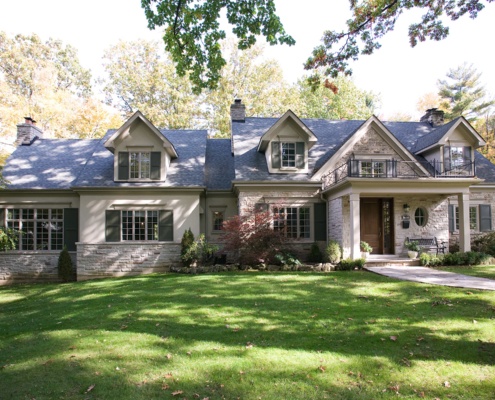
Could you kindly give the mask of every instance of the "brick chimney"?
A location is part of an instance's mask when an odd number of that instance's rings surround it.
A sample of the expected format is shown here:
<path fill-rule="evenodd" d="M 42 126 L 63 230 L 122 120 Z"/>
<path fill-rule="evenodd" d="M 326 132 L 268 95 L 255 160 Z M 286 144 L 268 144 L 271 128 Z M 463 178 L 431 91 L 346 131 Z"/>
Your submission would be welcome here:
<path fill-rule="evenodd" d="M 36 126 L 36 121 L 29 117 L 25 117 L 25 122 L 17 125 L 17 137 L 16 144 L 17 146 L 22 145 L 31 145 L 37 138 L 42 138 L 43 134 L 42 130 Z"/>
<path fill-rule="evenodd" d="M 232 122 L 245 122 L 245 105 L 243 104 L 242 103 L 241 99 L 235 99 L 234 104 L 231 105 L 230 110 L 231 118 Z"/>
<path fill-rule="evenodd" d="M 444 111 L 440 110 L 436 108 L 433 108 L 426 110 L 426 114 L 421 117 L 420 122 L 426 122 L 430 123 L 431 126 L 435 127 L 440 126 L 444 124 Z"/>

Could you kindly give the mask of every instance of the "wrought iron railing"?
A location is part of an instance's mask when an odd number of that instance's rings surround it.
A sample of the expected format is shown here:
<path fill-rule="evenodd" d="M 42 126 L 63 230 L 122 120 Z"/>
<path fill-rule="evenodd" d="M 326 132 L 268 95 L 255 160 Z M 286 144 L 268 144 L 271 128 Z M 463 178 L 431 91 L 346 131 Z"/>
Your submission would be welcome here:
<path fill-rule="evenodd" d="M 390 178 L 413 179 L 422 177 L 445 178 L 460 178 L 473 177 L 476 175 L 475 162 L 470 162 L 453 165 L 450 163 L 443 163 L 434 160 L 430 162 L 387 160 L 359 159 L 351 159 L 346 162 L 327 174 L 323 176 L 323 187 L 326 188 L 336 184 L 348 178 L 363 178 L 367 179 L 382 178 Z"/>

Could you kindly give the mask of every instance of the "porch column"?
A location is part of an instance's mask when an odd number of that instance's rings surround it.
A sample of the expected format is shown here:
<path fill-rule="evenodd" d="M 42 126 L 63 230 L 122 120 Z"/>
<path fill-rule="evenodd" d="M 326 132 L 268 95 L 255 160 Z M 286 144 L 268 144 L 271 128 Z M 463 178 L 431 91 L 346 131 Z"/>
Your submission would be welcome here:
<path fill-rule="evenodd" d="M 357 259 L 361 257 L 360 244 L 360 194 L 350 194 L 350 235 L 351 255 L 351 259 Z"/>
<path fill-rule="evenodd" d="M 458 195 L 459 224 L 459 240 L 460 252 L 466 252 L 471 250 L 470 230 L 469 211 L 469 193 L 462 193 Z"/>

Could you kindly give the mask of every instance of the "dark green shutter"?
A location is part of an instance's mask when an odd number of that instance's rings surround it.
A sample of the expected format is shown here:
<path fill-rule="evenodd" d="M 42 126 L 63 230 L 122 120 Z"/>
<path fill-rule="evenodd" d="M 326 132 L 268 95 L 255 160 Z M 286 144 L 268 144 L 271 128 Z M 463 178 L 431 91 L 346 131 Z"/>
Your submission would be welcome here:
<path fill-rule="evenodd" d="M 471 147 L 468 146 L 463 148 L 463 159 L 465 164 L 471 163 Z"/>
<path fill-rule="evenodd" d="M 153 180 L 160 180 L 161 176 L 161 153 L 159 152 L 151 152 L 151 158 L 150 162 L 151 166 L 150 177 Z"/>
<path fill-rule="evenodd" d="M 453 205 L 449 205 L 448 208 L 448 213 L 449 231 L 451 233 L 455 231 L 455 206 Z"/>
<path fill-rule="evenodd" d="M 296 142 L 296 157 L 295 159 L 296 163 L 296 167 L 300 169 L 304 169 L 305 165 L 304 155 L 305 149 L 305 143 L 303 142 Z"/>
<path fill-rule="evenodd" d="M 173 231 L 174 227 L 173 224 L 173 211 L 167 210 L 160 210 L 159 215 L 159 241 L 173 241 Z"/>
<path fill-rule="evenodd" d="M 69 251 L 77 251 L 76 243 L 78 240 L 78 227 L 79 213 L 79 209 L 75 208 L 65 208 L 64 211 L 63 230 L 64 228 L 64 243 Z"/>
<path fill-rule="evenodd" d="M 449 171 L 451 168 L 450 149 L 450 146 L 444 146 L 443 154 L 444 168 L 443 172 Z"/>
<path fill-rule="evenodd" d="M 129 152 L 119 152 L 118 155 L 118 179 L 121 180 L 128 180 L 129 178 Z"/>
<path fill-rule="evenodd" d="M 359 165 L 360 161 L 358 160 L 357 160 L 352 159 L 348 160 L 348 175 L 351 177 L 359 177 Z"/>
<path fill-rule="evenodd" d="M 281 168 L 280 146 L 280 142 L 273 142 L 271 143 L 272 153 L 272 168 Z"/>
<path fill-rule="evenodd" d="M 6 209 L 0 209 L 0 228 L 4 227 L 5 225 L 6 213 Z"/>
<path fill-rule="evenodd" d="M 107 210 L 105 215 L 106 219 L 105 232 L 106 242 L 120 242 L 121 238 L 121 210 Z"/>
<path fill-rule="evenodd" d="M 327 241 L 327 222 L 326 207 L 326 203 L 316 203 L 314 206 L 314 233 L 315 241 Z"/>
<path fill-rule="evenodd" d="M 487 231 L 491 231 L 492 229 L 491 209 L 491 205 L 480 205 L 479 207 L 480 219 L 480 231 L 484 232 Z"/>

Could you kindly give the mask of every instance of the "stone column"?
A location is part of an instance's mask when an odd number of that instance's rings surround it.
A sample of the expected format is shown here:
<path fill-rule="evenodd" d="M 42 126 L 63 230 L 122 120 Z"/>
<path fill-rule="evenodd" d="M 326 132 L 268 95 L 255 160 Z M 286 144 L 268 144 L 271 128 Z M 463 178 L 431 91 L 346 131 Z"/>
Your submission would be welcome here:
<path fill-rule="evenodd" d="M 466 252 L 471 250 L 470 230 L 469 211 L 469 193 L 462 193 L 458 195 L 459 222 L 459 238 L 460 252 Z"/>
<path fill-rule="evenodd" d="M 361 257 L 360 244 L 360 197 L 359 193 L 354 193 L 350 195 L 350 235 L 351 259 L 357 259 Z"/>

